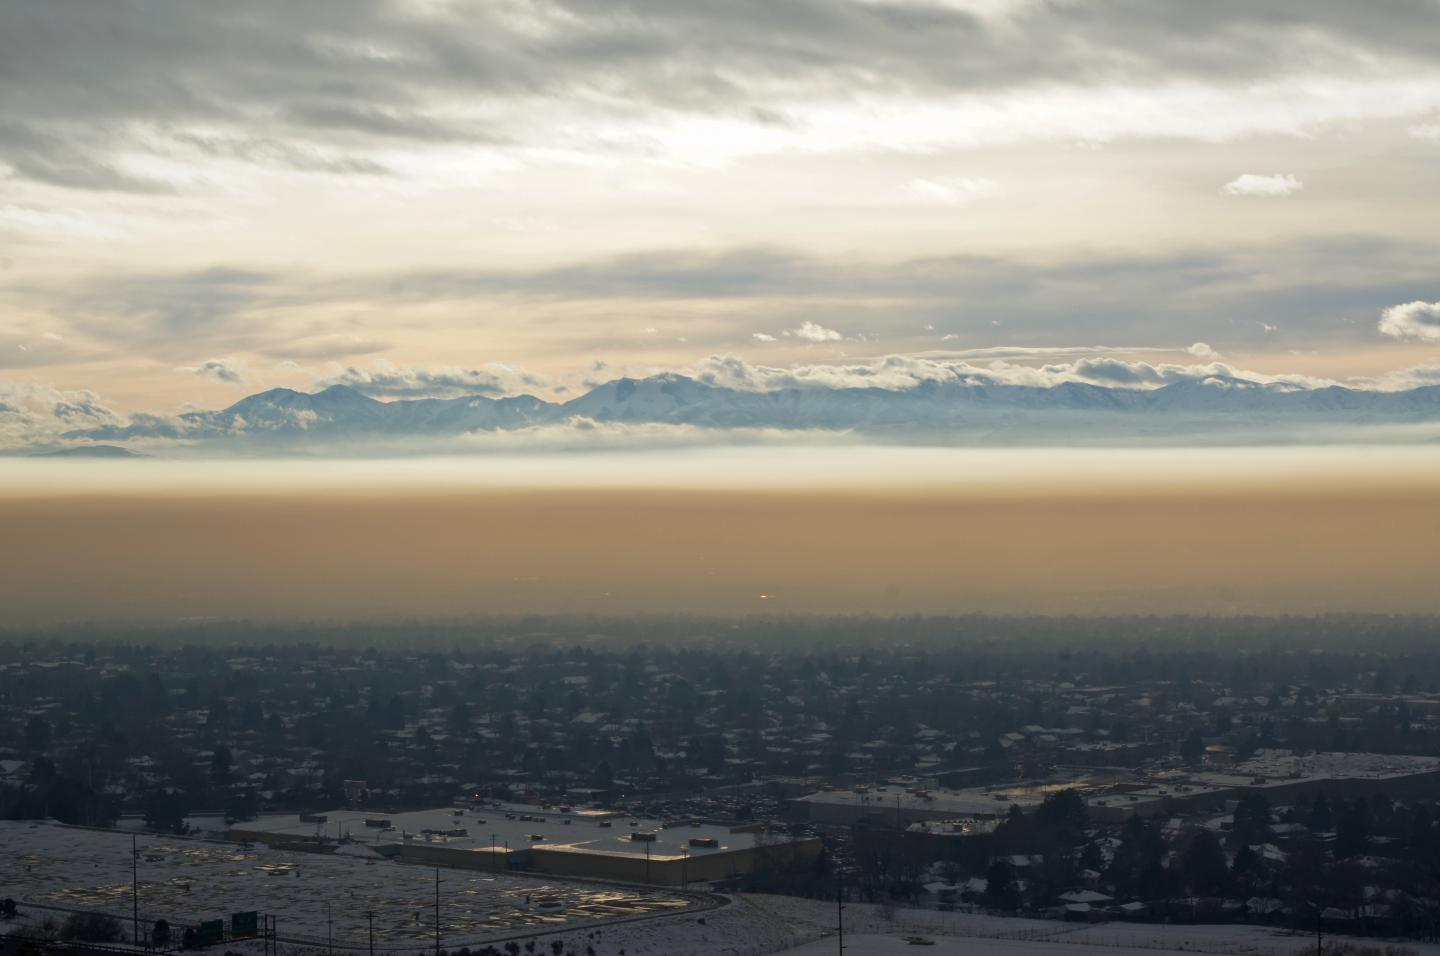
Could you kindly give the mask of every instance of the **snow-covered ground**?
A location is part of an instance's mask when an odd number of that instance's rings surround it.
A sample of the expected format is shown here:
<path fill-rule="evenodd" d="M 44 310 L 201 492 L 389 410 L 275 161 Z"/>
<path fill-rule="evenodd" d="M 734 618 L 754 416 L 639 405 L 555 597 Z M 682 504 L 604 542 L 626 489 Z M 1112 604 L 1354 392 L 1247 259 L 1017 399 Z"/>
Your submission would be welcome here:
<path fill-rule="evenodd" d="M 442 944 L 448 949 L 529 933 L 538 934 L 536 952 L 545 952 L 558 939 L 564 953 L 637 956 L 758 956 L 781 952 L 801 956 L 836 952 L 834 901 L 736 893 L 722 908 L 701 910 L 680 895 L 664 891 L 441 869 Z M 318 956 L 325 946 L 329 910 L 337 948 L 365 949 L 368 941 L 366 911 L 375 910 L 376 952 L 388 956 L 420 956 L 433 946 L 435 870 L 375 858 L 368 848 L 356 846 L 337 856 L 289 852 L 195 839 L 139 837 L 140 912 L 145 926 L 162 917 L 181 925 L 249 909 L 277 915 L 281 941 L 306 941 L 282 946 L 288 956 Z M 1088 952 L 1135 956 L 1160 952 L 1191 952 L 1238 956 L 1294 956 L 1314 941 L 1263 927 L 1215 925 L 1086 924 L 899 908 L 887 911 L 873 904 L 848 903 L 844 910 L 847 956 L 897 953 L 976 956 L 1083 956 Z M 129 929 L 131 878 L 130 834 L 25 822 L 0 822 L 0 897 L 15 897 L 32 920 L 65 914 L 35 906 L 101 910 L 121 917 Z M 1440 956 L 1440 945 L 1404 943 L 1422 956 Z M 913 946 L 903 939 L 911 934 L 931 939 L 934 946 Z M 540 909 L 541 900 L 557 900 L 561 909 Z M 259 944 L 228 947 L 259 954 Z"/>
<path fill-rule="evenodd" d="M 848 956 L 921 956 L 988 956 L 1081 956 L 1085 950 L 1057 942 L 998 941 L 986 939 L 950 937 L 925 937 L 931 945 L 917 946 L 896 935 L 847 935 L 844 940 L 844 953 Z M 806 945 L 789 951 L 794 956 L 829 956 L 837 953 L 837 941 L 832 938 Z M 1108 946 L 1102 950 L 1106 956 L 1157 956 L 1154 949 Z M 1298 943 L 1282 951 L 1288 956 L 1299 947 Z"/>
<path fill-rule="evenodd" d="M 273 850 L 260 844 L 249 847 L 191 838 L 139 836 L 139 910 L 143 927 L 161 918 L 183 925 L 249 910 L 276 915 L 280 937 L 326 944 L 330 917 L 336 946 L 366 947 L 368 943 L 367 911 L 373 911 L 377 952 L 415 951 L 433 941 L 435 910 L 435 870 L 381 859 L 366 847 L 338 856 Z M 691 907 L 686 897 L 663 891 L 447 869 L 440 871 L 441 933 L 447 947 L 551 928 L 558 929 Z M 131 834 L 19 821 L 0 821 L 0 897 L 11 897 L 25 905 L 102 911 L 124 918 L 128 931 L 131 912 Z M 31 909 L 28 915 L 43 919 L 47 911 Z"/>
<path fill-rule="evenodd" d="M 978 956 L 989 953 L 999 956 L 1083 956 L 1086 952 L 1131 954 L 1167 952 L 1221 953 L 1225 956 L 1287 956 L 1313 950 L 1313 938 L 1258 926 L 1226 925 L 1159 925 L 1128 923 L 1088 924 L 909 909 L 894 909 L 892 921 L 877 905 L 847 904 L 845 951 L 850 956 L 894 953 Z M 834 903 L 758 895 L 750 899 L 796 928 L 811 927 L 826 937 L 790 950 L 796 956 L 836 952 Z M 1440 956 L 1440 945 L 1403 943 L 1423 956 Z M 904 940 L 912 934 L 934 941 L 934 946 L 913 946 Z"/>
<path fill-rule="evenodd" d="M 885 954 L 981 956 L 1085 956 L 1089 953 L 1134 956 L 1182 952 L 1218 954 L 1222 956 L 1293 956 L 1313 952 L 1313 938 L 1252 926 L 1216 925 L 1150 925 L 1126 923 L 1086 924 L 897 908 L 889 918 L 879 906 L 853 903 L 845 905 L 845 956 L 881 956 Z M 731 907 L 705 914 L 703 926 L 693 917 L 663 919 L 608 929 L 596 953 L 611 956 L 623 948 L 628 956 L 759 956 L 771 953 L 806 956 L 837 953 L 835 903 L 764 895 L 737 895 Z M 1440 945 L 1405 942 L 1403 946 L 1425 956 L 1440 956 Z M 911 935 L 925 937 L 935 945 L 915 946 L 904 939 Z"/>

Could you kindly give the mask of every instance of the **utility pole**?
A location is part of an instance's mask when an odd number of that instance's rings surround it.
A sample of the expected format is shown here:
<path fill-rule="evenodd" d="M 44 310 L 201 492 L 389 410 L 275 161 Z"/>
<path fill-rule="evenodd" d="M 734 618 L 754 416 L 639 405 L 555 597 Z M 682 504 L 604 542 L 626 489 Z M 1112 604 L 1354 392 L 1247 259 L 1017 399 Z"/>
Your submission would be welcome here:
<path fill-rule="evenodd" d="M 1316 951 L 1317 956 L 1323 956 L 1323 908 L 1321 904 L 1313 900 L 1305 901 L 1315 910 L 1316 918 Z"/>
<path fill-rule="evenodd" d="M 365 914 L 367 918 L 369 926 L 369 952 L 370 956 L 374 956 L 374 946 L 373 919 L 376 913 L 372 910 L 367 910 Z"/>
<path fill-rule="evenodd" d="M 138 918 L 138 836 L 132 833 L 132 943 L 138 945 L 140 941 Z"/>
<path fill-rule="evenodd" d="M 325 902 L 327 913 L 327 953 L 333 954 L 333 930 L 332 907 L 330 901 Z"/>
<path fill-rule="evenodd" d="M 439 956 L 441 943 L 440 895 L 440 870 L 438 865 L 435 870 L 435 955 Z"/>
<path fill-rule="evenodd" d="M 837 932 L 838 952 L 843 954 L 844 949 L 843 936 L 843 888 L 837 884 Z"/>

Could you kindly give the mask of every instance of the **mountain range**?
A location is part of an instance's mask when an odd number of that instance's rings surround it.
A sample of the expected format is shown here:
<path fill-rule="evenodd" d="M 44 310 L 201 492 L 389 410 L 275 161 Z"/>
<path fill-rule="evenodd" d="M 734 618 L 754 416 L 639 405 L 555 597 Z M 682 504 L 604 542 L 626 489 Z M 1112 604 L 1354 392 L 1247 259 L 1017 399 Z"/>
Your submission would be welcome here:
<path fill-rule="evenodd" d="M 380 401 L 344 384 L 309 393 L 278 387 L 245 398 L 224 409 L 193 411 L 172 417 L 137 414 L 128 422 L 71 431 L 67 439 L 119 443 L 156 439 L 205 444 L 220 442 L 293 449 L 332 444 L 416 441 L 553 426 L 606 424 L 688 426 L 705 429 L 849 432 L 877 440 L 928 441 L 950 444 L 1009 444 L 1048 441 L 1074 443 L 1169 439 L 1180 441 L 1324 441 L 1328 432 L 1351 435 L 1386 427 L 1440 426 L 1440 385 L 1388 392 L 1339 387 L 1307 388 L 1216 377 L 1144 390 L 1070 382 L 1049 387 L 991 384 L 923 383 L 908 389 L 795 387 L 755 392 L 710 384 L 671 372 L 644 379 L 619 378 L 566 402 L 551 402 L 529 395 L 495 398 L 480 396 Z"/>

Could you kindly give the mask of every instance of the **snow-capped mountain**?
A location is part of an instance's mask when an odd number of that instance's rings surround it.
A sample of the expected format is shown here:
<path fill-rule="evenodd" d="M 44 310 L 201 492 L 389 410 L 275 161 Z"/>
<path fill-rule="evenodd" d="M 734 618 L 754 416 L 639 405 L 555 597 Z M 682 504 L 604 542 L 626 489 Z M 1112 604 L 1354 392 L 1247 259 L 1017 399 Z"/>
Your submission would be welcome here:
<path fill-rule="evenodd" d="M 702 428 L 848 431 L 876 439 L 963 444 L 1108 441 L 1136 438 L 1200 441 L 1226 436 L 1234 440 L 1323 440 L 1326 428 L 1339 430 L 1440 423 L 1440 385 L 1390 392 L 1331 387 L 1307 389 L 1281 384 L 1222 379 L 1186 381 L 1146 390 L 1070 382 L 1048 387 L 928 382 L 907 389 L 795 387 L 758 391 L 721 387 L 669 372 L 646 379 L 617 378 L 563 404 L 528 396 L 379 401 L 341 384 L 310 394 L 280 387 L 252 395 L 222 410 L 189 412 L 170 418 L 136 414 L 128 424 L 76 430 L 68 438 L 99 442 L 171 439 L 189 443 L 230 443 L 286 447 L 441 438 L 581 422 L 696 426 Z"/>

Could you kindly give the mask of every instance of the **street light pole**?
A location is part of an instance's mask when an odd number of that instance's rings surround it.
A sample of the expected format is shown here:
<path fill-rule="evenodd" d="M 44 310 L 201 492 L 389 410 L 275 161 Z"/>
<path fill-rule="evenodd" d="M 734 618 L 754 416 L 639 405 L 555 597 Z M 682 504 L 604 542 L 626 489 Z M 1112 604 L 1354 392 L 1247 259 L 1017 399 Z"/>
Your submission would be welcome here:
<path fill-rule="evenodd" d="M 369 952 L 370 956 L 374 956 L 374 948 L 373 919 L 376 913 L 372 910 L 367 910 L 365 914 L 367 918 L 369 927 Z"/>
<path fill-rule="evenodd" d="M 138 922 L 138 836 L 132 833 L 132 943 L 138 945 L 140 941 Z"/>
<path fill-rule="evenodd" d="M 435 955 L 439 956 L 441 943 L 440 895 L 440 870 L 438 865 L 435 870 Z"/>
<path fill-rule="evenodd" d="M 327 913 L 327 952 L 333 954 L 333 930 L 332 907 L 330 901 L 325 902 Z"/>
<path fill-rule="evenodd" d="M 1317 901 L 1307 899 L 1306 902 L 1315 910 L 1316 918 L 1316 952 L 1317 956 L 1323 956 L 1323 908 Z"/>

